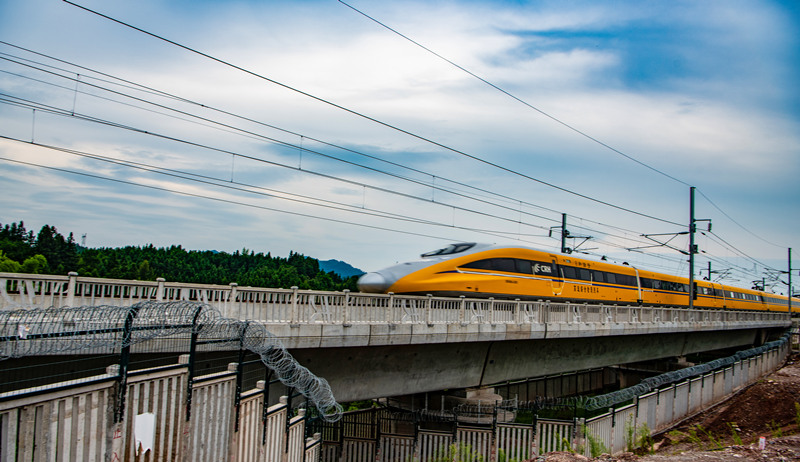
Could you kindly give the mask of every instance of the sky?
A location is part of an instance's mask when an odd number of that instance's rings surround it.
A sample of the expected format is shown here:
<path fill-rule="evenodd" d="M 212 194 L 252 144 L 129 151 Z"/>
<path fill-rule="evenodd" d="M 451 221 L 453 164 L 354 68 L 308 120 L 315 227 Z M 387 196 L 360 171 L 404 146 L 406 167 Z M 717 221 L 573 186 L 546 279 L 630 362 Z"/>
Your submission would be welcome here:
<path fill-rule="evenodd" d="M 562 213 L 572 236 L 566 243 L 589 258 L 605 258 L 673 274 L 688 275 L 688 234 L 690 215 L 690 187 L 696 187 L 694 209 L 698 220 L 696 272 L 712 267 L 713 279 L 745 287 L 788 267 L 788 247 L 800 253 L 800 11 L 795 1 L 448 1 L 444 2 L 232 1 L 0 0 L 0 224 L 22 221 L 35 232 L 46 223 L 94 248 L 149 244 L 231 252 L 244 249 L 285 257 L 292 251 L 324 260 L 339 259 L 370 272 L 454 242 L 488 242 L 560 251 Z"/>

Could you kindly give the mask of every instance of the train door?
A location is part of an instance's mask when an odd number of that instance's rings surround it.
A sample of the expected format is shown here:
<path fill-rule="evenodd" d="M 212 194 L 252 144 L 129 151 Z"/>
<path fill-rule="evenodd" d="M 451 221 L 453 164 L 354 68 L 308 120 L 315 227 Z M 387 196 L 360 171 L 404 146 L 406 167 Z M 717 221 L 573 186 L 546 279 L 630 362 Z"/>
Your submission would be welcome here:
<path fill-rule="evenodd" d="M 718 308 L 722 306 L 721 300 L 717 296 L 717 292 L 715 289 L 715 284 L 709 281 L 709 287 L 707 290 L 709 291 L 708 296 L 706 299 L 709 300 L 710 307 L 714 308 Z"/>
<path fill-rule="evenodd" d="M 564 276 L 560 269 L 555 257 L 551 255 L 551 259 L 553 272 L 554 276 L 551 280 L 551 287 L 553 296 L 559 296 L 562 294 L 565 284 Z"/>
<path fill-rule="evenodd" d="M 637 287 L 637 303 L 642 306 L 643 302 L 642 291 L 642 287 L 638 269 L 634 267 L 635 274 Z"/>
<path fill-rule="evenodd" d="M 721 299 L 717 297 L 718 308 L 721 303 L 721 308 L 727 308 L 727 300 L 724 288 L 720 283 L 715 286 L 712 282 L 712 287 L 716 296 L 721 296 Z"/>

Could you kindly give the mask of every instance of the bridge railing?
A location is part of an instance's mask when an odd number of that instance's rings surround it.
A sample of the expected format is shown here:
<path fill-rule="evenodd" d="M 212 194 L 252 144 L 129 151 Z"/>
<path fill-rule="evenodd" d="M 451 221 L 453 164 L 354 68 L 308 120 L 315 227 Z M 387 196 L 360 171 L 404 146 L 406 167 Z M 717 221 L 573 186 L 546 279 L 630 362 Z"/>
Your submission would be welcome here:
<path fill-rule="evenodd" d="M 690 309 L 679 307 L 649 307 L 575 303 L 556 303 L 545 300 L 533 301 L 417 296 L 300 290 L 295 287 L 287 289 L 240 287 L 235 282 L 226 286 L 167 282 L 160 278 L 155 281 L 141 281 L 80 277 L 74 272 L 67 276 L 0 273 L 0 309 L 35 307 L 90 306 L 105 305 L 128 306 L 141 301 L 199 301 L 217 308 L 224 316 L 271 323 L 312 324 L 372 324 L 379 323 L 402 324 L 540 324 L 544 323 L 635 324 L 649 323 L 664 324 L 752 322 L 789 323 L 788 313 Z"/>

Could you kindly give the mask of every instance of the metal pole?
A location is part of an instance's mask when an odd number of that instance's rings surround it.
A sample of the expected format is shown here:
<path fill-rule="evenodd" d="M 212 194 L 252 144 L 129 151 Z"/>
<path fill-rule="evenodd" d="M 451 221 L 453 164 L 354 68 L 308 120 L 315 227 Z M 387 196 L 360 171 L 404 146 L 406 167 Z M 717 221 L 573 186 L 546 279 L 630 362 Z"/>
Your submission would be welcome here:
<path fill-rule="evenodd" d="M 690 238 L 689 249 L 689 270 L 690 274 L 689 281 L 689 308 L 693 310 L 694 304 L 694 260 L 695 248 L 694 237 L 696 225 L 695 226 L 694 209 L 694 203 L 695 187 L 690 187 L 690 217 L 689 234 Z"/>
<path fill-rule="evenodd" d="M 791 318 L 791 315 L 792 291 L 792 281 L 791 277 L 792 267 L 792 259 L 791 255 L 793 250 L 790 248 L 788 250 L 788 311 Z"/>
<path fill-rule="evenodd" d="M 561 245 L 561 252 L 563 253 L 567 253 L 566 244 L 566 239 L 568 235 L 567 227 L 567 215 L 566 213 L 562 213 L 562 222 Z"/>

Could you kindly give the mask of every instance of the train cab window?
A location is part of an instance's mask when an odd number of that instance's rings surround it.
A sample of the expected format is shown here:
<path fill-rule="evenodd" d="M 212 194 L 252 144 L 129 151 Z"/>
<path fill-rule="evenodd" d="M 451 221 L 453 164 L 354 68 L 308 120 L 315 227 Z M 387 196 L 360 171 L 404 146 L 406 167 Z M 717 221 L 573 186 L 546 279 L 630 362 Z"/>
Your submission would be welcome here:
<path fill-rule="evenodd" d="M 483 260 L 479 260 L 462 265 L 463 268 L 477 269 L 488 270 L 493 270 L 492 259 L 485 259 Z"/>
<path fill-rule="evenodd" d="M 462 243 L 458 244 L 452 244 L 444 248 L 425 253 L 421 255 L 422 258 L 436 256 L 450 255 L 463 252 L 470 249 L 476 245 L 476 243 Z"/>

